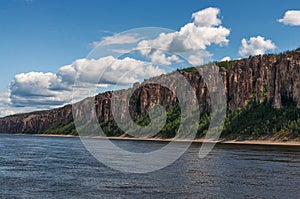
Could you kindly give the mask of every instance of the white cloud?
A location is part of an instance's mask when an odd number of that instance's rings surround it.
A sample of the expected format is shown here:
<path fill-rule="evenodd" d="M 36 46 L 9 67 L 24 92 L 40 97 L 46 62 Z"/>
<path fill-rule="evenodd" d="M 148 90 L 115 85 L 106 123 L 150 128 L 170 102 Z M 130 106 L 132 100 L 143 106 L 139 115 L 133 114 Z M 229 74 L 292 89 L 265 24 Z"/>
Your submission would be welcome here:
<path fill-rule="evenodd" d="M 159 50 L 155 50 L 154 52 L 148 55 L 151 60 L 151 62 L 156 63 L 168 65 L 171 65 L 173 61 L 179 62 L 181 60 L 175 55 L 165 55 L 167 54 L 163 51 Z"/>
<path fill-rule="evenodd" d="M 25 93 L 30 96 L 51 96 L 53 92 L 53 91 L 48 90 L 43 88 L 49 88 L 51 83 L 57 81 L 56 76 L 55 74 L 51 73 L 34 72 L 31 72 L 27 73 L 23 73 L 15 75 L 14 79 L 11 84 L 10 86 L 12 94 L 16 90 L 21 90 Z"/>
<path fill-rule="evenodd" d="M 98 46 L 104 46 L 117 44 L 121 45 L 122 44 L 131 44 L 137 42 L 139 40 L 139 36 L 135 34 L 134 35 L 130 34 L 118 35 L 118 34 L 116 35 L 104 37 L 101 41 L 95 41 L 91 44 L 95 47 Z"/>
<path fill-rule="evenodd" d="M 171 54 L 180 54 L 198 64 L 203 62 L 203 60 L 207 59 L 207 54 L 213 55 L 210 52 L 203 53 L 208 46 L 215 45 L 223 46 L 228 44 L 229 40 L 227 38 L 230 34 L 230 30 L 222 26 L 222 21 L 220 17 L 220 9 L 210 7 L 196 12 L 191 15 L 192 22 L 184 25 L 177 31 L 170 33 L 162 33 L 156 38 L 149 40 L 143 39 L 139 34 L 122 34 L 106 37 L 100 41 L 93 42 L 94 46 L 106 46 L 118 44 L 132 44 L 137 43 L 137 47 L 131 46 L 132 50 L 128 49 L 128 45 L 125 45 L 125 48 L 111 48 L 111 52 L 123 53 L 127 53 L 133 50 L 139 50 L 143 56 L 145 56 L 150 59 L 153 63 L 157 64 L 170 65 L 174 62 L 182 62 L 177 55 L 167 55 L 168 53 Z M 204 55 L 204 57 L 195 57 L 199 55 Z"/>
<path fill-rule="evenodd" d="M 120 53 L 121 54 L 125 54 L 131 52 L 131 49 L 111 49 L 112 52 Z"/>
<path fill-rule="evenodd" d="M 49 109 L 51 107 L 38 107 L 34 106 L 20 107 L 5 106 L 1 106 L 3 107 L 0 107 L 0 117 L 4 117 L 10 115 L 22 113 L 34 111 L 45 110 L 45 109 Z"/>
<path fill-rule="evenodd" d="M 59 69 L 56 75 L 59 77 L 61 77 L 62 81 L 67 82 L 70 84 L 73 84 L 75 80 L 76 76 L 76 71 L 73 67 L 69 67 L 72 65 L 65 65 L 67 66 L 63 66 L 60 68 Z"/>
<path fill-rule="evenodd" d="M 192 14 L 192 17 L 194 20 L 195 25 L 200 26 L 204 26 L 208 27 L 220 25 L 221 24 L 221 20 L 218 18 L 219 12 L 220 14 L 220 9 L 216 8 L 215 8 L 210 7 L 203 10 L 196 12 Z"/>
<path fill-rule="evenodd" d="M 56 74 L 50 73 L 32 72 L 27 73 L 23 73 L 15 75 L 15 76 L 9 87 L 11 105 L 17 107 L 32 106 L 30 105 L 41 106 L 54 106 L 61 105 L 69 101 L 69 98 L 72 91 L 69 85 L 65 84 Z"/>
<path fill-rule="evenodd" d="M 8 115 L 12 115 L 16 113 L 12 110 L 4 109 L 3 109 L 1 106 L 0 111 L 0 117 L 7 116 Z"/>
<path fill-rule="evenodd" d="M 258 37 L 251 37 L 248 41 L 244 38 L 242 39 L 241 44 L 242 44 L 239 50 L 239 54 L 242 56 L 257 55 L 261 54 L 265 54 L 266 51 L 276 49 L 276 45 L 270 40 L 269 39 L 265 40 L 265 38 L 261 36 L 256 36 Z"/>
<path fill-rule="evenodd" d="M 180 28 L 180 30 L 172 33 L 162 33 L 156 38 L 152 40 L 144 40 L 137 34 L 130 34 L 116 35 L 105 37 L 100 41 L 93 42 L 93 46 L 105 46 L 106 49 L 111 45 L 126 45 L 121 48 L 115 46 L 111 47 L 111 51 L 116 52 L 129 52 L 128 48 L 135 50 L 137 49 L 144 55 L 149 58 L 151 62 L 142 61 L 127 57 L 120 59 L 110 56 L 103 57 L 99 59 L 78 59 L 69 65 L 63 66 L 55 73 L 46 73 L 34 72 L 17 74 L 12 81 L 6 94 L 0 97 L 0 103 L 5 104 L 7 107 L 0 109 L 0 114 L 7 114 L 30 110 L 47 109 L 62 105 L 71 101 L 72 95 L 77 99 L 93 95 L 85 90 L 78 93 L 71 92 L 75 79 L 82 84 L 105 88 L 111 85 L 122 85 L 129 84 L 162 74 L 167 72 L 158 66 L 152 65 L 157 63 L 165 65 L 169 65 L 175 62 L 182 61 L 174 54 L 179 53 L 187 53 L 189 62 L 196 65 L 204 63 L 212 54 L 205 50 L 207 47 L 214 44 L 222 46 L 228 44 L 229 40 L 227 38 L 231 31 L 221 25 L 222 21 L 219 17 L 220 11 L 218 8 L 208 8 L 191 14 L 193 21 Z M 136 48 L 133 47 L 136 42 Z"/>
<path fill-rule="evenodd" d="M 103 85 L 110 84 L 130 84 L 147 78 L 165 73 L 166 72 L 158 67 L 152 66 L 152 63 L 142 61 L 127 57 L 123 59 L 118 59 L 111 56 L 107 56 L 97 60 L 91 59 L 81 59 L 76 61 L 70 65 L 63 68 L 64 73 L 60 69 L 59 73 L 63 81 L 71 79 L 69 74 L 77 73 L 77 81 L 84 83 L 97 84 Z"/>
<path fill-rule="evenodd" d="M 10 97 L 10 95 L 9 91 L 5 91 L 7 92 L 0 92 L 0 105 L 2 104 L 6 104 L 4 105 L 9 104 L 11 103 Z"/>
<path fill-rule="evenodd" d="M 208 61 L 212 55 L 212 54 L 206 51 L 199 51 L 195 53 L 190 55 L 188 58 L 188 62 L 193 65 L 201 65 Z"/>
<path fill-rule="evenodd" d="M 178 31 L 171 33 L 161 33 L 156 39 L 150 40 L 144 40 L 138 43 L 137 48 L 142 54 L 148 56 L 152 62 L 156 63 L 165 64 L 171 64 L 169 60 L 163 59 L 160 53 L 156 53 L 155 49 L 162 51 L 166 51 L 174 53 L 190 53 L 190 57 L 194 60 L 196 55 L 198 51 L 203 51 L 209 46 L 213 44 L 220 45 L 227 45 L 229 41 L 226 37 L 230 35 L 230 30 L 226 28 L 221 26 L 221 21 L 218 17 L 220 10 L 217 8 L 208 8 L 203 10 L 193 13 L 192 17 L 194 21 L 185 25 Z M 199 57 L 198 60 L 201 60 L 202 57 Z M 205 56 L 208 54 L 204 54 Z"/>
<path fill-rule="evenodd" d="M 228 56 L 225 57 L 220 60 L 221 62 L 224 61 L 230 61 L 232 59 Z"/>
<path fill-rule="evenodd" d="M 153 65 L 150 63 L 141 61 L 130 58 L 119 59 L 109 56 L 97 60 L 79 59 L 69 65 L 61 67 L 56 74 L 52 73 L 33 72 L 17 74 L 10 84 L 8 92 L 4 93 L 0 93 L 0 103 L 13 107 L 36 107 L 31 110 L 42 109 L 47 109 L 56 107 L 71 102 L 73 95 L 73 99 L 81 99 L 85 97 L 94 95 L 96 93 L 91 93 L 90 89 L 83 90 L 78 93 L 74 93 L 72 87 L 77 76 L 77 82 L 81 85 L 86 85 L 90 88 L 106 88 L 109 84 L 114 85 L 122 85 L 134 83 L 150 77 L 159 75 L 166 72 L 162 69 Z M 3 109 L 1 113 L 5 113 Z"/>
<path fill-rule="evenodd" d="M 9 106 L 11 105 L 10 95 L 9 91 L 5 91 L 7 92 L 0 92 L 0 117 L 4 117 L 3 116 L 15 114 L 16 113 L 12 110 L 11 110 Z"/>
<path fill-rule="evenodd" d="M 277 21 L 286 25 L 296 26 L 300 26 L 300 10 L 289 10 L 288 12 L 287 10 L 283 18 L 282 19 L 278 19 Z"/>
<path fill-rule="evenodd" d="M 15 114 L 33 110 L 31 107 L 22 108 L 20 107 L 13 107 L 12 104 L 10 96 L 10 92 L 8 91 L 4 92 L 0 92 L 0 117 L 2 117 Z M 36 107 L 33 109 L 36 110 Z"/>

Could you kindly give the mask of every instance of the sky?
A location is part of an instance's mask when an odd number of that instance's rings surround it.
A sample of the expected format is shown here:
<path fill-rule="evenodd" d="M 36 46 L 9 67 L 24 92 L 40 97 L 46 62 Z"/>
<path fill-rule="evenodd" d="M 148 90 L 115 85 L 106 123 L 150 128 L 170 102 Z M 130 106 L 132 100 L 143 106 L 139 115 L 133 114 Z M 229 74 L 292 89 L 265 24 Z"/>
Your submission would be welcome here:
<path fill-rule="evenodd" d="M 88 80 L 94 77 L 95 71 L 102 71 L 104 67 L 113 62 L 115 66 L 106 70 L 97 86 L 106 90 L 119 81 L 122 74 L 127 74 L 123 84 L 128 84 L 170 71 L 159 66 L 160 64 L 168 66 L 181 63 L 180 57 L 173 55 L 168 55 L 158 50 L 149 52 L 140 50 L 137 52 L 144 56 L 145 60 L 137 60 L 138 56 L 117 58 L 108 54 L 109 45 L 122 45 L 122 53 L 124 47 L 134 49 L 138 47 L 147 48 L 154 47 L 172 51 L 179 54 L 186 54 L 187 62 L 197 65 L 210 61 L 237 59 L 263 53 L 275 53 L 300 48 L 300 1 L 296 0 L 259 0 L 244 1 L 236 0 L 187 0 L 153 1 L 135 0 L 128 1 L 120 0 L 101 1 L 93 0 L 82 1 L 76 0 L 0 0 L 0 7 L 0 75 L 0 116 L 36 110 L 53 108 L 71 102 L 72 87 L 74 83 L 74 77 L 79 74 L 79 80 L 87 84 L 95 83 Z M 146 27 L 157 27 L 175 30 L 162 36 L 155 32 L 149 37 L 141 37 L 146 32 L 138 31 L 124 32 L 132 29 Z M 107 51 L 105 56 L 92 57 L 95 47 Z"/>

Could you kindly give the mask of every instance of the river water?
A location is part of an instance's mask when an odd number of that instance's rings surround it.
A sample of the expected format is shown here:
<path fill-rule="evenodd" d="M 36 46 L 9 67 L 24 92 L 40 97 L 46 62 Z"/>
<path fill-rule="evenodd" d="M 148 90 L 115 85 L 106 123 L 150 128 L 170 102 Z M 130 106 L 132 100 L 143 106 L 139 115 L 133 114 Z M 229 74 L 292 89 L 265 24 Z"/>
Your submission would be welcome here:
<path fill-rule="evenodd" d="M 42 137 L 26 135 L 11 135 L 1 134 L 0 139 L 0 198 L 300 198 L 300 147 L 243 145 L 217 145 L 204 160 L 197 157 L 201 144 L 197 143 L 191 145 L 189 149 L 180 159 L 164 169 L 145 174 L 138 174 L 122 173 L 107 167 L 95 159 L 84 147 L 79 138 L 57 137 Z M 145 148 L 161 147 L 166 143 L 151 141 L 116 140 L 115 143 L 133 151 L 139 147 Z"/>

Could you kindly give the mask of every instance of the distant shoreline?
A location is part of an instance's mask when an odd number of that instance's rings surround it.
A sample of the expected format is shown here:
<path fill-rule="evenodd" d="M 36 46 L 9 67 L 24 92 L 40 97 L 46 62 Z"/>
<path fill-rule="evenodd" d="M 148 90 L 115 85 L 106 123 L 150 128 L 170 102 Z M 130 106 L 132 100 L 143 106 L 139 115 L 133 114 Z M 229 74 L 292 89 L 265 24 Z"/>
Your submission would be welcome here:
<path fill-rule="evenodd" d="M 211 141 L 203 139 L 194 139 L 196 140 L 193 140 L 192 139 L 192 143 L 213 143 L 220 144 L 241 145 L 260 145 L 281 146 L 300 146 L 300 142 L 294 141 L 288 141 L 284 142 L 268 140 L 246 140 L 242 141 L 232 140 L 227 140 Z M 86 137 L 81 136 L 67 135 L 47 134 L 18 134 L 21 135 L 28 135 L 46 137 L 62 137 L 71 138 L 69 137 L 78 138 L 89 138 L 102 139 L 119 140 L 123 140 L 144 141 L 148 141 L 169 142 L 173 141 L 177 142 L 191 142 L 191 141 L 191 140 L 177 139 L 172 139 L 152 138 L 140 138 L 120 137 L 113 137 L 93 136 L 84 136 Z"/>

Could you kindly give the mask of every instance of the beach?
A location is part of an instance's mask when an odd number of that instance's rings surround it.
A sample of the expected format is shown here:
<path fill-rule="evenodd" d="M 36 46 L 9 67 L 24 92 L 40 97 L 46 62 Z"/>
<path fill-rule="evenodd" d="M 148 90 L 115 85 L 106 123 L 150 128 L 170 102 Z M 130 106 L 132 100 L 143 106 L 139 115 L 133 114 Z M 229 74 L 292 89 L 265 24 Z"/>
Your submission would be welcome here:
<path fill-rule="evenodd" d="M 203 143 L 213 143 L 220 144 L 241 145 L 262 145 L 283 146 L 300 146 L 300 142 L 296 141 L 285 141 L 287 142 L 279 141 L 274 141 L 270 139 L 262 140 L 241 140 L 243 141 L 237 140 L 220 140 L 216 141 L 204 139 L 205 138 L 191 140 L 183 139 L 173 139 L 153 138 L 146 138 L 126 137 L 122 136 L 116 137 L 93 136 L 81 136 L 67 135 L 47 134 L 31 134 L 35 136 L 62 137 L 66 137 L 87 138 L 101 139 L 120 140 L 128 140 L 143 141 L 147 141 L 168 142 L 182 142 Z M 23 135 L 25 134 L 21 134 L 19 135 Z"/>

